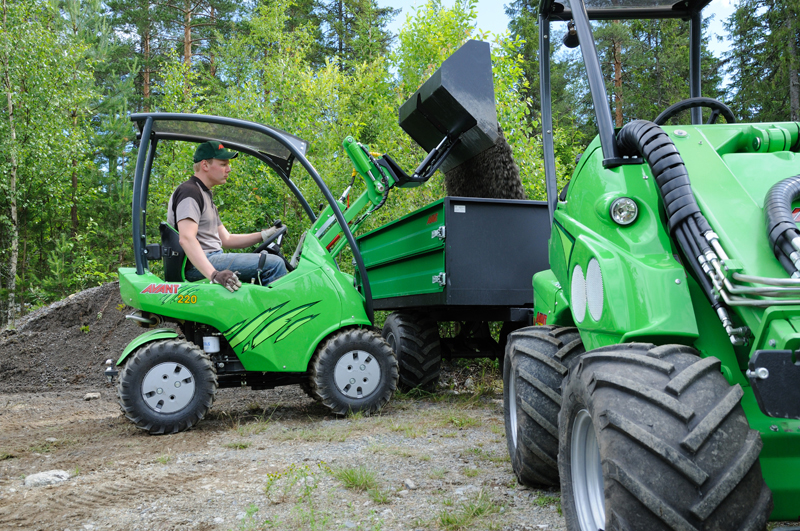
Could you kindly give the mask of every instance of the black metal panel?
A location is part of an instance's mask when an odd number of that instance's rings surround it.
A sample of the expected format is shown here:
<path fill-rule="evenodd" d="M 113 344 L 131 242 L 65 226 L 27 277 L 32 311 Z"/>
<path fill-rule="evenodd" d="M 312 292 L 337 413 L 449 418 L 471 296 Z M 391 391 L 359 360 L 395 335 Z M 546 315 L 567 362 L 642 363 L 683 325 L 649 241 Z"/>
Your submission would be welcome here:
<path fill-rule="evenodd" d="M 686 19 L 690 18 L 695 11 L 702 11 L 712 0 L 675 0 L 671 2 L 650 1 L 600 2 L 590 0 L 585 2 L 588 15 L 591 20 L 653 19 L 681 18 Z M 568 5 L 568 0 L 541 0 L 539 6 L 539 14 L 558 19 L 567 20 L 571 18 L 571 11 Z"/>
<path fill-rule="evenodd" d="M 800 419 L 800 361 L 794 363 L 795 354 L 789 350 L 758 350 L 749 362 L 749 377 L 758 405 L 764 414 L 771 417 L 782 418 Z"/>
<path fill-rule="evenodd" d="M 489 43 L 474 40 L 470 40 L 453 53 L 431 77 L 399 109 L 399 126 L 428 153 L 437 146 L 445 136 L 456 137 L 464 132 L 461 141 L 448 156 L 441 166 L 442 171 L 446 172 L 494 145 L 498 138 L 497 120 Z"/>
<path fill-rule="evenodd" d="M 446 237 L 445 263 L 446 281 L 445 293 L 447 305 L 505 306 L 510 307 L 533 306 L 532 278 L 535 273 L 549 268 L 547 247 L 550 231 L 549 219 L 546 202 L 531 201 L 446 197 L 445 201 Z"/>

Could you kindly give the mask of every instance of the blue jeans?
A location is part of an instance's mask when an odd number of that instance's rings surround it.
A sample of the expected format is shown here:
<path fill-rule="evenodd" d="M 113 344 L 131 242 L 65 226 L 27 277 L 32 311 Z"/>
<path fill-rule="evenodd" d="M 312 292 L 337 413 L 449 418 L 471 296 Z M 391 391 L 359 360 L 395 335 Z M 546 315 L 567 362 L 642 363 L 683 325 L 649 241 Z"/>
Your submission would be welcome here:
<path fill-rule="evenodd" d="M 221 271 L 226 269 L 236 272 L 240 280 L 244 283 L 248 283 L 258 275 L 258 263 L 261 255 L 254 253 L 225 253 L 221 250 L 205 254 L 216 269 Z M 260 274 L 261 280 L 261 285 L 265 286 L 283 276 L 287 273 L 286 267 L 282 258 L 272 254 L 266 254 L 266 261 Z M 193 266 L 186 270 L 185 276 L 188 281 L 196 281 L 206 278 Z"/>

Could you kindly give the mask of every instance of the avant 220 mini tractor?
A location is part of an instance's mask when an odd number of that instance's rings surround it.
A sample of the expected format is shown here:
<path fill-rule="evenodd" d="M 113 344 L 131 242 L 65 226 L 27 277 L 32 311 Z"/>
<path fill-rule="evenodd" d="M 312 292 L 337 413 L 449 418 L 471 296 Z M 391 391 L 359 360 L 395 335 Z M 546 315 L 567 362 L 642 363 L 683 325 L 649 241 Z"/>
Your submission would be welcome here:
<path fill-rule="evenodd" d="M 513 469 L 522 483 L 561 486 L 563 510 L 569 530 L 763 530 L 768 520 L 797 520 L 800 516 L 800 251 L 800 233 L 794 219 L 800 196 L 800 123 L 737 124 L 730 110 L 718 101 L 700 97 L 701 10 L 710 0 L 666 1 L 542 0 L 539 6 L 541 92 L 548 202 L 552 225 L 549 243 L 549 269 L 534 275 L 534 314 L 539 325 L 518 330 L 509 336 L 504 371 L 505 425 Z M 589 20 L 621 20 L 638 18 L 682 18 L 691 22 L 690 98 L 668 108 L 652 122 L 636 120 L 615 131 Z M 580 45 L 600 133 L 584 151 L 566 191 L 558 198 L 555 181 L 549 75 L 550 21 L 570 22 L 568 40 Z M 670 117 L 691 107 L 693 125 L 667 126 Z M 701 106 L 713 110 L 708 124 L 702 124 Z M 728 123 L 714 123 L 721 112 Z"/>
<path fill-rule="evenodd" d="M 390 189 L 418 186 L 428 180 L 445 161 L 462 161 L 492 144 L 483 131 L 496 132 L 496 123 L 485 125 L 463 111 L 439 140 L 412 175 L 408 175 L 387 155 L 377 157 L 350 136 L 342 144 L 366 188 L 360 196 L 345 205 L 351 186 L 337 201 L 305 156 L 306 141 L 262 124 L 222 117 L 185 114 L 153 113 L 132 115 L 140 141 L 133 191 L 133 238 L 136 267 L 119 269 L 122 301 L 139 311 L 129 317 L 152 329 L 129 343 L 114 367 L 109 359 L 106 374 L 111 381 L 117 378 L 118 397 L 124 413 L 137 426 L 155 434 L 172 433 L 187 429 L 203 418 L 212 405 L 217 387 L 248 387 L 267 390 L 281 385 L 300 384 L 307 393 L 338 414 L 376 411 L 389 400 L 398 382 L 398 361 L 391 347 L 373 327 L 373 301 L 367 269 L 353 234 L 370 214 L 385 204 Z M 303 234 L 290 261 L 285 259 L 289 274 L 267 285 L 245 284 L 235 294 L 207 281 L 187 282 L 184 274 L 187 262 L 174 227 L 160 223 L 161 243 L 146 243 L 146 206 L 153 161 L 161 141 L 202 142 L 213 140 L 223 142 L 226 147 L 259 159 L 281 177 L 311 220 L 311 227 Z M 328 202 L 318 217 L 289 175 L 297 162 L 303 166 Z M 340 271 L 336 259 L 347 244 L 352 248 L 355 276 Z M 285 230 L 279 231 L 255 251 L 282 254 L 277 246 Z M 147 261 L 161 259 L 164 265 L 163 279 L 148 270 Z M 171 328 L 157 328 L 166 321 L 179 323 L 183 336 Z M 493 97 L 480 103 L 494 112 Z M 475 100 L 468 87 L 460 91 L 469 100 Z M 488 62 L 487 44 L 483 55 Z M 491 89 L 491 70 L 487 79 Z"/>

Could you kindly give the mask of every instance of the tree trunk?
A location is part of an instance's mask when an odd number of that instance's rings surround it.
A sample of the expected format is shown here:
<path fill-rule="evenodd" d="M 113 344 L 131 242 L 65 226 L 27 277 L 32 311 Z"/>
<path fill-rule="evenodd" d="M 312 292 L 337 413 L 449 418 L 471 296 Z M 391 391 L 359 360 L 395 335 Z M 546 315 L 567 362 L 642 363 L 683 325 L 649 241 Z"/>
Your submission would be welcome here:
<path fill-rule="evenodd" d="M 72 162 L 71 189 L 71 235 L 73 238 L 77 235 L 78 229 L 78 217 L 77 213 L 78 209 L 77 197 L 78 193 L 78 182 L 77 169 L 78 163 L 77 159 L 73 156 Z M 73 126 L 77 129 L 77 110 L 72 112 Z"/>
<path fill-rule="evenodd" d="M 143 82 L 142 91 L 144 112 L 150 112 L 151 78 L 150 61 L 151 45 L 150 22 L 149 17 L 146 22 L 146 27 L 143 29 L 141 37 L 142 41 L 142 49 L 144 62 L 143 73 Z M 146 2 L 146 5 L 149 11 L 150 2 Z"/>
<path fill-rule="evenodd" d="M 19 239 L 19 229 L 17 211 L 17 169 L 16 146 L 16 131 L 14 121 L 14 110 L 9 60 L 10 53 L 6 45 L 2 59 L 4 68 L 4 82 L 6 90 L 7 100 L 8 119 L 11 149 L 8 151 L 11 164 L 9 175 L 9 199 L 12 230 L 11 239 L 11 249 L 9 261 L 8 298 L 8 310 L 7 317 L 9 327 L 15 327 L 15 297 Z M 3 30 L 7 33 L 7 9 L 6 0 L 3 0 Z"/>
<path fill-rule="evenodd" d="M 614 81 L 615 120 L 616 127 L 622 127 L 623 123 L 622 102 L 622 87 L 621 54 L 621 43 L 614 39 L 613 44 Z"/>
<path fill-rule="evenodd" d="M 209 47 L 210 48 L 209 55 L 209 72 L 211 77 L 215 77 L 216 71 L 215 57 L 213 52 L 213 48 Z M 210 20 L 212 27 L 216 27 L 215 12 L 213 5 L 210 5 Z"/>
<path fill-rule="evenodd" d="M 185 0 L 184 5 L 185 10 L 184 13 L 184 62 L 187 66 L 191 66 L 192 56 L 192 39 L 191 35 L 192 25 L 192 9 L 190 0 Z"/>
<path fill-rule="evenodd" d="M 796 43 L 798 31 L 793 22 L 794 16 L 787 17 L 786 23 L 788 27 L 788 61 L 789 67 L 788 71 L 789 79 L 790 109 L 790 121 L 800 121 L 800 80 L 798 77 L 800 68 L 798 68 L 798 59 Z M 789 14 L 794 15 L 794 13 Z"/>

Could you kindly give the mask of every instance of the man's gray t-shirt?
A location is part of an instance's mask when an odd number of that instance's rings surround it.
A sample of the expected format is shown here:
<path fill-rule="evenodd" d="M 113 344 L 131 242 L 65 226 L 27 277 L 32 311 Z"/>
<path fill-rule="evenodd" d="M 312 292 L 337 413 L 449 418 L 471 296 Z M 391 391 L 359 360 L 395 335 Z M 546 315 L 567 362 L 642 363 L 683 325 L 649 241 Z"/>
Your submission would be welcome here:
<path fill-rule="evenodd" d="M 177 223 L 184 219 L 191 219 L 198 224 L 197 238 L 203 251 L 207 253 L 222 250 L 221 241 L 219 235 L 218 228 L 221 223 L 217 209 L 213 202 L 212 194 L 199 178 L 193 176 L 188 180 L 177 187 L 170 198 L 168 205 L 168 215 L 167 222 L 178 230 Z"/>

